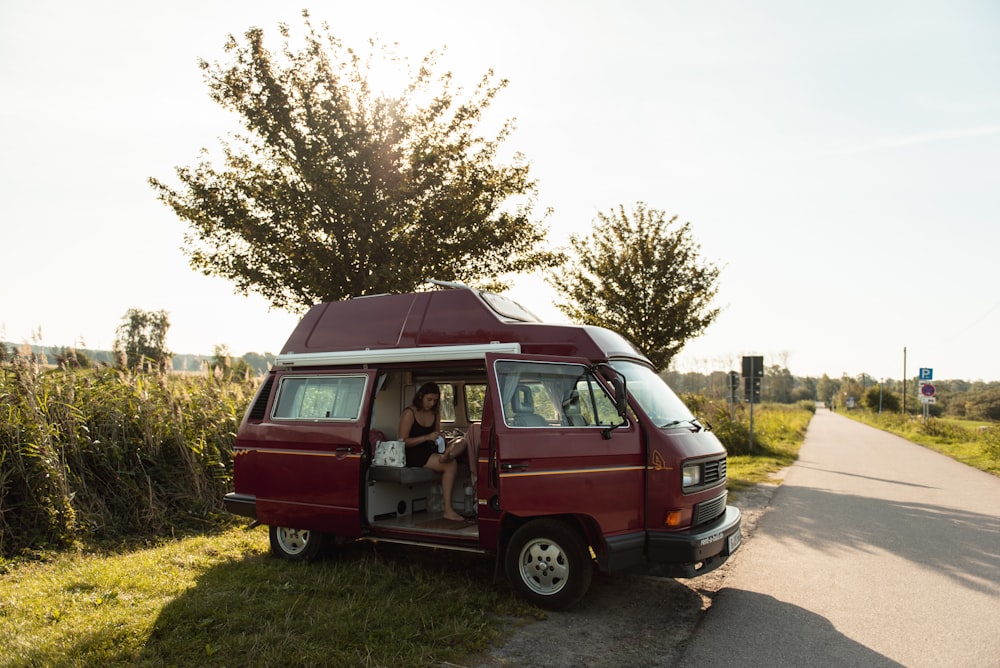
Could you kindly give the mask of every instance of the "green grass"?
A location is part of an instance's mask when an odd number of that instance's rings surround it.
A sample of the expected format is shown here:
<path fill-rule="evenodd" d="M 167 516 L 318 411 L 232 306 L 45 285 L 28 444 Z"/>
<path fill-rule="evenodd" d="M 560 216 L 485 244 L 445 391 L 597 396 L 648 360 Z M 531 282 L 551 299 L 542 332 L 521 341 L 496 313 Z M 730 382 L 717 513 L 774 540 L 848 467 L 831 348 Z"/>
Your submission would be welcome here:
<path fill-rule="evenodd" d="M 121 554 L 88 554 L 61 552 L 42 562 L 7 563 L 0 584 L 0 666 L 421 666 L 452 660 L 483 650 L 506 628 L 541 614 L 492 581 L 492 561 L 488 557 L 359 543 L 343 547 L 315 563 L 298 564 L 269 557 L 266 530 L 234 528 L 216 535 L 186 538 Z"/>
<path fill-rule="evenodd" d="M 796 462 L 813 412 L 796 405 L 765 404 L 755 411 L 754 422 L 754 454 L 731 454 L 727 464 L 728 489 L 736 492 L 762 482 L 774 482 L 772 475 Z"/>
<path fill-rule="evenodd" d="M 891 433 L 939 452 L 956 460 L 994 475 L 1000 476 L 1000 424 L 978 421 L 968 421 L 955 418 L 929 418 L 925 421 L 920 417 L 885 413 L 879 414 L 861 410 L 844 412 L 848 417 Z"/>

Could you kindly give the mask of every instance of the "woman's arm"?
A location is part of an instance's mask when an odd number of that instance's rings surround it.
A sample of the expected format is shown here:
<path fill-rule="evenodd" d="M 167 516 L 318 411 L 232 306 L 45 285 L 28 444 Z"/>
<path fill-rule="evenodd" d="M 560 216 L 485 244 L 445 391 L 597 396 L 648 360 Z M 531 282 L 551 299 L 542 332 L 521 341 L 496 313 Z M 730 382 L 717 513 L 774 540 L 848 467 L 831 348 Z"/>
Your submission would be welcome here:
<path fill-rule="evenodd" d="M 415 417 L 413 411 L 408 407 L 403 410 L 401 414 L 398 426 L 397 437 L 398 440 L 402 440 L 407 447 L 415 444 L 415 442 L 409 442 L 416 439 L 410 439 L 409 434 Z"/>

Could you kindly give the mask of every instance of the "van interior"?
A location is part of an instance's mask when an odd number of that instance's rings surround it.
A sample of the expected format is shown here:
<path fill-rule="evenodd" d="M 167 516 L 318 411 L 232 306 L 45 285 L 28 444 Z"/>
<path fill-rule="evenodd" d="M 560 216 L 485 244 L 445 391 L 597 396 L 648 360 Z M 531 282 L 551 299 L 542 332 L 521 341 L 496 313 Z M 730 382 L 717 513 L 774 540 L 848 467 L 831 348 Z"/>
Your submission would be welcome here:
<path fill-rule="evenodd" d="M 442 499 L 441 474 L 426 468 L 371 466 L 366 471 L 365 499 L 366 519 L 370 526 L 381 529 L 401 529 L 422 533 L 443 533 L 456 537 L 474 537 L 479 533 L 474 519 L 478 502 L 474 481 L 467 456 L 477 457 L 478 453 L 467 452 L 458 458 L 458 470 L 451 500 Z M 487 382 L 485 371 L 481 369 L 397 370 L 382 371 L 378 376 L 369 442 L 373 450 L 379 440 L 396 440 L 400 415 L 411 403 L 418 389 L 426 382 L 435 382 L 440 388 L 441 430 L 448 440 L 466 435 L 471 423 L 481 421 Z M 471 519 L 463 525 L 442 518 L 444 502 L 450 502 L 456 511 Z"/>

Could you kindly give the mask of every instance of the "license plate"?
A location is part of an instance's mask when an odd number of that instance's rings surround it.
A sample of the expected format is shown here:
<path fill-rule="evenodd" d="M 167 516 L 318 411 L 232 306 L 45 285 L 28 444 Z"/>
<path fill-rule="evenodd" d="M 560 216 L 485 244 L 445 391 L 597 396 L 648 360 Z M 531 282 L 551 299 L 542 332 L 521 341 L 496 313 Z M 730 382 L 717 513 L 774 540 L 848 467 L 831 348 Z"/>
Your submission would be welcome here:
<path fill-rule="evenodd" d="M 738 531 L 731 535 L 727 539 L 727 550 L 728 554 L 732 554 L 740 547 L 742 540 L 741 532 Z"/>

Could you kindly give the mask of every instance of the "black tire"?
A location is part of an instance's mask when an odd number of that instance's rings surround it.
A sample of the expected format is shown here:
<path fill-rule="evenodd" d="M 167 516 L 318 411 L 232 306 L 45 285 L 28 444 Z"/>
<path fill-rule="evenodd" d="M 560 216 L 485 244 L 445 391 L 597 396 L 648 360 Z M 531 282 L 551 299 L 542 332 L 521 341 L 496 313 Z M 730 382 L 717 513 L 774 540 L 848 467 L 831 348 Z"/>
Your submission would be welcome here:
<path fill-rule="evenodd" d="M 581 600 L 590 587 L 593 575 L 593 565 L 588 548 L 579 531 L 558 520 L 544 519 L 530 522 L 521 527 L 515 532 L 507 546 L 505 556 L 505 567 L 508 580 L 517 594 L 532 603 L 549 610 L 561 610 L 572 606 Z"/>
<path fill-rule="evenodd" d="M 311 561 L 319 555 L 323 547 L 324 535 L 319 532 L 285 527 L 269 526 L 269 535 L 271 551 L 274 556 L 293 561 Z"/>

